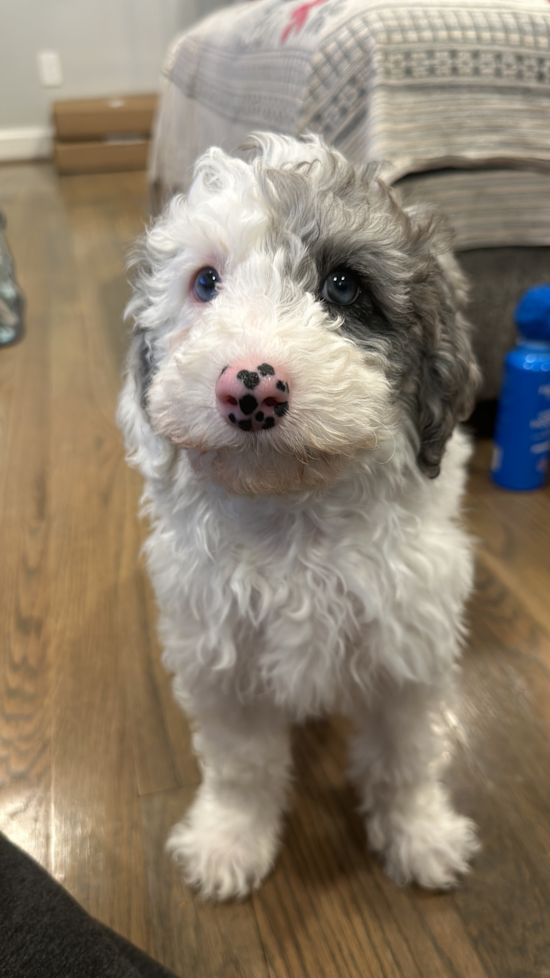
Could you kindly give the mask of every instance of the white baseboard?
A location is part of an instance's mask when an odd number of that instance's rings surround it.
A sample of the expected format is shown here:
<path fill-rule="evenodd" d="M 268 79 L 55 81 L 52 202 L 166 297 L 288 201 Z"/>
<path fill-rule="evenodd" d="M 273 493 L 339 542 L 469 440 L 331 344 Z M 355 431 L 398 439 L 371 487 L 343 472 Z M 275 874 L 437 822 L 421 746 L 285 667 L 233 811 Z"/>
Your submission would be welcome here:
<path fill-rule="evenodd" d="M 0 161 L 18 161 L 49 158 L 53 157 L 53 129 L 48 126 L 35 126 L 31 127 L 21 127 L 5 129 L 0 129 Z"/>

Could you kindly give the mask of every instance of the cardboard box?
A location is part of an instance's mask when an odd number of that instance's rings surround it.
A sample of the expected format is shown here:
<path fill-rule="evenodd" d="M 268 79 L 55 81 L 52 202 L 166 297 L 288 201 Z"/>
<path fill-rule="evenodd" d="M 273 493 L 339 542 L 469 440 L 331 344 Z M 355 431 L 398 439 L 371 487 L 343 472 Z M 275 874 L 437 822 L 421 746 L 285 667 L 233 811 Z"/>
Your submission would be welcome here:
<path fill-rule="evenodd" d="M 55 142 L 55 161 L 59 174 L 67 174 L 107 172 L 130 170 L 146 170 L 150 143 L 149 139 L 118 141 L 101 140 L 77 142 Z"/>
<path fill-rule="evenodd" d="M 106 99 L 90 99 L 58 101 L 53 104 L 53 114 L 56 139 L 60 141 L 89 141 L 117 134 L 150 137 L 158 99 L 156 95 L 140 95 Z"/>

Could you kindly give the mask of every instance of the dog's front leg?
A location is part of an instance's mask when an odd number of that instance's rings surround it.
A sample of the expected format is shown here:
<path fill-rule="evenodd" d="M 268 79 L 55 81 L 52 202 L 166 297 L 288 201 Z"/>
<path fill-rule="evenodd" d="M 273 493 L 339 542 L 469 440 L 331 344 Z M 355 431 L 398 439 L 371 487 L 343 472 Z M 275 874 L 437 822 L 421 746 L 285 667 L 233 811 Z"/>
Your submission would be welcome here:
<path fill-rule="evenodd" d="M 241 897 L 257 887 L 273 866 L 277 851 L 291 774 L 291 762 L 288 726 L 283 715 L 266 703 L 256 706 L 243 706 L 234 696 L 208 696 L 208 703 L 190 704 L 196 723 L 194 743 L 201 760 L 203 780 L 195 800 L 183 821 L 174 827 L 167 846 L 182 868 L 187 881 L 198 888 L 203 896 L 221 900 L 236 896 Z"/>
<path fill-rule="evenodd" d="M 454 812 L 446 788 L 437 780 L 444 747 L 434 721 L 434 713 L 440 706 L 441 690 L 421 683 L 407 683 L 399 689 L 387 690 L 359 722 L 359 731 L 351 747 L 351 773 L 360 790 L 370 847 L 382 855 L 388 874 L 400 884 L 413 880 L 428 888 L 444 889 L 454 885 L 457 875 L 468 871 L 468 861 L 479 848 L 474 822 Z"/>

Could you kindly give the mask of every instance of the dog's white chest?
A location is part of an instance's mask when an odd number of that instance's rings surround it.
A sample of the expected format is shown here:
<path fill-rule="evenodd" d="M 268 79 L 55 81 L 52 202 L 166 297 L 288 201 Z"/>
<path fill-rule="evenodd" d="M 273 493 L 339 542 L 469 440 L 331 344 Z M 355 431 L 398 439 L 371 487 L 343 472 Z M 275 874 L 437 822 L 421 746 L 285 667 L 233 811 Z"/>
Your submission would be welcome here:
<path fill-rule="evenodd" d="M 381 564 L 371 540 L 368 522 L 349 513 L 325 514 L 286 511 L 280 507 L 258 506 L 239 500 L 202 526 L 188 513 L 175 534 L 180 574 L 173 578 L 170 605 L 179 607 L 183 633 L 193 634 L 193 645 L 178 655 L 177 671 L 190 672 L 198 654 L 209 669 L 219 669 L 218 677 L 271 697 L 299 715 L 334 708 L 342 697 L 350 695 L 354 686 L 367 684 L 374 666 L 368 648 L 382 600 L 388 598 L 389 582 L 382 579 Z M 152 575 L 156 578 L 154 557 L 164 537 L 159 534 L 152 550 Z M 169 562 L 163 558 L 160 565 L 165 568 Z M 177 664 L 170 656 L 170 668 Z"/>
<path fill-rule="evenodd" d="M 373 685 L 381 668 L 399 677 L 427 679 L 456 654 L 453 621 L 472 577 L 468 546 L 462 533 L 434 503 L 421 519 L 410 492 L 407 507 L 381 500 L 362 506 L 330 497 L 313 509 L 292 509 L 275 502 L 190 494 L 189 504 L 177 517 L 161 518 L 151 540 L 149 565 L 161 606 L 171 623 L 164 632 L 167 666 L 188 690 L 205 681 L 257 695 L 266 695 L 299 717 L 332 709 Z"/>

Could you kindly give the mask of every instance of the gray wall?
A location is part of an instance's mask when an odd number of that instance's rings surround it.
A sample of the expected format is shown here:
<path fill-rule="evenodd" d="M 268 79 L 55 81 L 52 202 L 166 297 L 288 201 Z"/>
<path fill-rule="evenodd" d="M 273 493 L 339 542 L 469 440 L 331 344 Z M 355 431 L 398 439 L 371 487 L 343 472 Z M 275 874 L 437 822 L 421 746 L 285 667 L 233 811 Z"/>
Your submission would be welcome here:
<path fill-rule="evenodd" d="M 166 49 L 172 37 L 215 8 L 224 5 L 222 0 L 0 0 L 0 130 L 22 127 L 47 126 L 50 121 L 50 103 L 56 99 L 150 92 L 156 91 Z M 56 50 L 60 54 L 63 72 L 63 86 L 54 88 L 43 88 L 38 76 L 37 53 L 41 50 Z"/>

